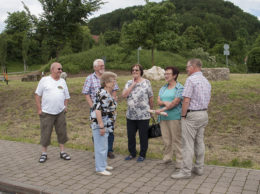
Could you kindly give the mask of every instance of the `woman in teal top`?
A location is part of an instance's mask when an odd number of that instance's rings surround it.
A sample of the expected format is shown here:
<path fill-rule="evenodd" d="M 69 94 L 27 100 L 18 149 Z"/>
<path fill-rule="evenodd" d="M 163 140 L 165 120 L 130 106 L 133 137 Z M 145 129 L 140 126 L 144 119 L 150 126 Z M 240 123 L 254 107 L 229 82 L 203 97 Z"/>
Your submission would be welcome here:
<path fill-rule="evenodd" d="M 179 72 L 177 68 L 173 67 L 165 67 L 165 80 L 168 82 L 160 90 L 157 102 L 161 109 L 156 110 L 156 114 L 160 115 L 160 112 L 166 112 L 169 116 L 160 116 L 160 125 L 162 133 L 162 136 L 164 144 L 164 150 L 163 163 L 168 163 L 172 161 L 174 148 L 175 147 L 176 162 L 175 169 L 181 169 L 182 157 L 181 148 L 182 144 L 181 127 L 180 120 L 181 120 L 182 98 L 182 93 L 184 88 L 182 84 L 180 84 L 177 80 Z"/>

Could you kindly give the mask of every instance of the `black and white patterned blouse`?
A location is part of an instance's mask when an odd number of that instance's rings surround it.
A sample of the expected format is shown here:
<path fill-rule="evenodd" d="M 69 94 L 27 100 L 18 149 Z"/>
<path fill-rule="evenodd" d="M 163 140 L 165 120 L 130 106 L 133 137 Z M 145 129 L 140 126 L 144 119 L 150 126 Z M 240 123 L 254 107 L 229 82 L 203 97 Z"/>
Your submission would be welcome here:
<path fill-rule="evenodd" d="M 141 82 L 136 84 L 134 88 L 132 90 L 127 98 L 128 109 L 127 110 L 126 117 L 131 120 L 145 120 L 150 119 L 150 114 L 148 111 L 150 108 L 149 102 L 149 98 L 153 96 L 153 93 L 150 81 L 146 79 L 145 79 Z M 129 88 L 132 84 L 132 80 L 130 80 L 126 83 L 125 88 L 125 89 Z"/>
<path fill-rule="evenodd" d="M 90 117 L 91 122 L 92 120 L 91 128 L 94 129 L 98 129 L 100 128 L 98 124 L 95 110 L 100 110 L 101 112 L 102 118 L 106 132 L 113 132 L 114 128 L 114 123 L 116 119 L 116 110 L 117 104 L 116 102 L 110 94 L 104 88 L 100 88 L 97 93 L 96 96 L 93 106 L 91 110 Z"/>

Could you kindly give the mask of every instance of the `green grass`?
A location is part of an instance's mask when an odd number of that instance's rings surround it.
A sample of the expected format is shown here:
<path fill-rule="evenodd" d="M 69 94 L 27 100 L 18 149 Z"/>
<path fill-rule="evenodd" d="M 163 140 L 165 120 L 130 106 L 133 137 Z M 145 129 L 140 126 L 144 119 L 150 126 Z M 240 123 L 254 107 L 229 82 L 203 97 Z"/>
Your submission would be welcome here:
<path fill-rule="evenodd" d="M 212 164 L 260 169 L 260 86 L 260 78 L 259 74 L 231 74 L 229 81 L 212 81 L 212 96 L 209 108 L 209 123 L 205 131 L 205 137 L 206 153 L 205 160 L 207 164 Z M 36 109 L 34 99 L 34 92 L 37 86 L 37 82 L 23 82 L 16 80 L 11 80 L 8 86 L 0 81 L 0 138 L 8 140 L 25 142 L 39 144 L 40 132 L 39 119 L 36 113 Z M 89 117 L 89 108 L 84 97 L 81 93 L 85 77 L 80 77 L 76 78 L 68 78 L 67 82 L 71 97 L 69 104 L 69 111 L 67 115 L 68 134 L 70 139 L 66 145 L 67 147 L 93 151 L 93 144 L 91 138 L 91 133 Z M 127 147 L 126 124 L 125 112 L 127 107 L 126 100 L 121 97 L 121 93 L 127 80 L 132 78 L 129 76 L 119 76 L 118 79 L 120 90 L 118 94 L 119 101 L 117 110 L 118 114 L 115 131 L 115 153 L 128 155 Z M 163 143 L 161 138 L 157 138 L 149 141 L 149 147 L 147 157 L 161 159 L 163 154 Z M 164 83 L 164 81 L 152 81 L 155 103 L 157 98 L 159 89 Z M 184 73 L 179 76 L 179 80 L 183 85 L 187 77 Z M 57 146 L 55 131 L 52 136 L 52 145 Z M 137 141 L 137 148 L 139 148 L 138 139 Z"/>
<path fill-rule="evenodd" d="M 6 66 L 8 71 L 8 73 L 17 72 L 23 72 L 24 70 L 24 65 L 22 61 L 8 61 Z M 30 67 L 29 65 L 27 71 L 36 71 L 40 69 L 42 65 L 31 65 Z"/>

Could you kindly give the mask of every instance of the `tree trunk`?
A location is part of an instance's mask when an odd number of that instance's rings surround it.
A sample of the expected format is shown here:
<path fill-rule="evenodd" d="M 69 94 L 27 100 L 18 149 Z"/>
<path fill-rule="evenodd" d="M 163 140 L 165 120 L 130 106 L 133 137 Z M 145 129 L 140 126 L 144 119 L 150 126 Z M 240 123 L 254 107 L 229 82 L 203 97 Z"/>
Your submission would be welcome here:
<path fill-rule="evenodd" d="M 154 66 L 154 47 L 152 47 L 152 66 Z"/>
<path fill-rule="evenodd" d="M 27 68 L 26 67 L 26 60 L 24 58 L 23 62 L 24 60 L 24 72 L 25 72 Z"/>

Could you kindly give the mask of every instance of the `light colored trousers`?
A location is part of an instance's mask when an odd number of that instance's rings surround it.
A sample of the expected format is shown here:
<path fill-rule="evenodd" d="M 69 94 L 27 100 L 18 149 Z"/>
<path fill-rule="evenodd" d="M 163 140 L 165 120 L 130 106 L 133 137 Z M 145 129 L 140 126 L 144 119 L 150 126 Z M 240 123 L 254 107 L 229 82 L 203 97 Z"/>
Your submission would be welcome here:
<path fill-rule="evenodd" d="M 181 150 L 182 146 L 182 142 L 181 129 L 180 120 L 162 120 L 161 119 L 160 124 L 164 146 L 164 155 L 163 159 L 164 161 L 168 160 L 172 160 L 174 149 L 175 151 L 176 159 L 176 163 L 175 167 L 177 168 L 181 168 L 182 160 L 182 154 Z"/>
<path fill-rule="evenodd" d="M 182 140 L 183 146 L 182 154 L 183 158 L 183 167 L 182 171 L 187 174 L 190 175 L 191 173 L 193 161 L 194 154 L 195 152 L 195 168 L 203 170 L 204 166 L 205 147 L 204 142 L 204 132 L 205 128 L 208 123 L 208 116 L 207 111 L 196 111 L 194 112 L 189 112 L 187 115 L 186 119 L 181 119 L 182 132 L 183 142 Z"/>
<path fill-rule="evenodd" d="M 92 129 L 92 132 L 94 140 L 94 146 L 95 160 L 96 172 L 101 172 L 105 170 L 106 170 L 107 162 L 108 143 L 108 137 L 109 133 L 105 133 L 105 135 L 103 136 L 100 135 L 100 131 L 99 128 L 95 128 L 97 129 Z"/>

